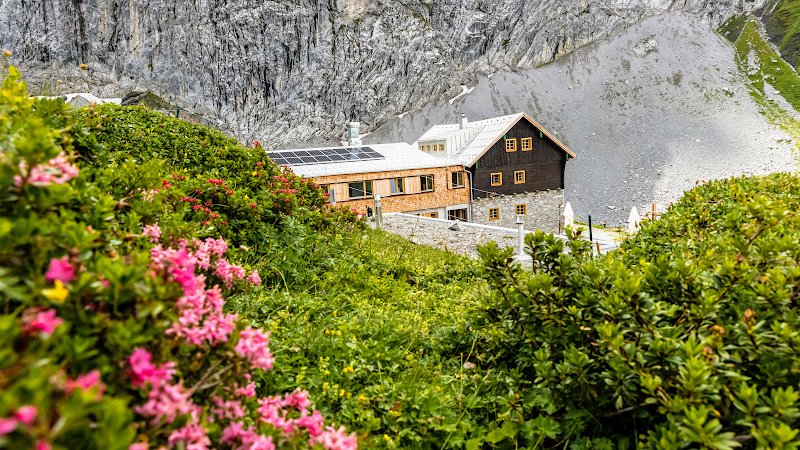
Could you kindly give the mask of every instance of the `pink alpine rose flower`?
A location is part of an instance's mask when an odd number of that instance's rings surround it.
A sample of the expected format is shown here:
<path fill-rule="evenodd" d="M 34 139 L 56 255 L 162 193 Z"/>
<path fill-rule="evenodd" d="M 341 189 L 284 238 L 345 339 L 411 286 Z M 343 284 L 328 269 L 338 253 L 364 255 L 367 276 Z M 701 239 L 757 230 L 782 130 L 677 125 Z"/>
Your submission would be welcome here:
<path fill-rule="evenodd" d="M 41 332 L 48 335 L 52 333 L 56 327 L 63 323 L 62 319 L 56 316 L 56 311 L 52 309 L 50 310 L 38 312 L 34 318 L 30 322 L 22 324 L 22 331 L 27 334 L 30 334 L 36 332 Z"/>
<path fill-rule="evenodd" d="M 66 256 L 59 259 L 54 258 L 50 260 L 49 269 L 45 274 L 47 283 L 52 282 L 59 279 L 62 283 L 66 283 L 74 279 L 74 270 L 72 266 L 68 261 L 68 257 Z"/>
<path fill-rule="evenodd" d="M 0 436 L 3 436 L 12 432 L 17 426 L 17 420 L 12 418 L 6 419 L 0 419 Z"/>
<path fill-rule="evenodd" d="M 150 242 L 153 243 L 158 242 L 159 239 L 162 232 L 157 222 L 151 225 L 145 226 L 142 235 L 150 237 Z"/>
<path fill-rule="evenodd" d="M 38 411 L 36 407 L 31 405 L 27 405 L 19 408 L 14 414 L 15 419 L 28 425 L 32 423 L 36 416 Z"/>
<path fill-rule="evenodd" d="M 259 275 L 257 270 L 254 270 L 251 274 L 246 280 L 255 286 L 259 286 L 260 285 L 262 280 L 261 279 Z"/>

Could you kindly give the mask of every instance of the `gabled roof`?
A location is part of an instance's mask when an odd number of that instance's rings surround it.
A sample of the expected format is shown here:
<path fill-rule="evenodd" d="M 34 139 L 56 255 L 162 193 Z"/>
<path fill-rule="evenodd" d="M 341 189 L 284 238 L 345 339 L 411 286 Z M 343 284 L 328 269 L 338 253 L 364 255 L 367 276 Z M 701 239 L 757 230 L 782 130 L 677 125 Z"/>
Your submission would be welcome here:
<path fill-rule="evenodd" d="M 516 114 L 492 118 L 468 123 L 467 129 L 461 130 L 459 124 L 446 124 L 434 126 L 419 138 L 417 142 L 443 139 L 463 131 L 473 129 L 477 131 L 473 138 L 460 148 L 455 151 L 454 155 L 460 163 L 466 167 L 471 166 L 520 120 L 525 118 L 564 151 L 575 159 L 576 155 L 528 115 L 522 112 Z"/>
<path fill-rule="evenodd" d="M 417 147 L 404 143 L 394 143 L 392 144 L 372 144 L 348 147 L 344 146 L 335 148 L 347 148 L 368 147 L 381 154 L 383 159 L 356 160 L 345 162 L 323 162 L 314 164 L 288 165 L 297 174 L 304 177 L 315 177 L 408 170 L 432 168 L 461 165 L 455 158 L 438 158 L 421 151 Z M 323 147 L 319 148 L 307 148 L 292 150 L 280 150 L 267 153 L 294 152 L 298 150 L 306 151 L 327 149 L 332 147 Z"/>

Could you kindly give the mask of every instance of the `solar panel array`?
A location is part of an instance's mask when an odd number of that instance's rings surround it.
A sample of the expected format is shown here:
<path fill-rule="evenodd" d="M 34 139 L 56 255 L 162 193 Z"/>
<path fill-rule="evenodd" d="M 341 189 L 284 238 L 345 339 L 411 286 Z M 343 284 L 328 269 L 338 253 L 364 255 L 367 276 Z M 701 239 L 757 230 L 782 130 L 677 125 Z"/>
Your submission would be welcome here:
<path fill-rule="evenodd" d="M 301 165 L 327 163 L 348 162 L 380 159 L 384 159 L 383 155 L 369 147 L 350 147 L 348 148 L 334 148 L 307 150 L 299 150 L 272 152 L 268 153 L 269 158 L 279 166 L 286 165 L 296 166 Z"/>

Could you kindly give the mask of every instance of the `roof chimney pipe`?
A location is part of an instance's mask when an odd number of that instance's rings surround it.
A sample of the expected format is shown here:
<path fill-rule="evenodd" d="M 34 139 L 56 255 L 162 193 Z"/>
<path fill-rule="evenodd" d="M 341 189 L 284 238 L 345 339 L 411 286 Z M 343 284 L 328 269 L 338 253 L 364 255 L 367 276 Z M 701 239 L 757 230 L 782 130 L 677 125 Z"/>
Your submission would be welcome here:
<path fill-rule="evenodd" d="M 348 137 L 347 146 L 358 146 L 362 145 L 362 141 L 360 137 L 359 130 L 360 122 L 347 122 L 348 133 Z"/>
<path fill-rule="evenodd" d="M 460 129 L 466 129 L 468 126 L 468 120 L 464 113 L 462 111 L 460 125 Z"/>

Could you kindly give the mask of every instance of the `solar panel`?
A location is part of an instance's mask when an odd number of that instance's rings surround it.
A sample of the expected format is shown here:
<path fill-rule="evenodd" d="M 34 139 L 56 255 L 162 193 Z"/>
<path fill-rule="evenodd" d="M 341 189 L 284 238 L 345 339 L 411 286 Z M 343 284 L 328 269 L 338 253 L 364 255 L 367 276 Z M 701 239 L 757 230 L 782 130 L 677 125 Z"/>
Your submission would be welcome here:
<path fill-rule="evenodd" d="M 344 148 L 333 148 L 309 150 L 297 150 L 269 152 L 267 156 L 279 165 L 291 165 L 295 166 L 304 165 L 326 163 L 358 161 L 365 160 L 384 159 L 383 155 L 369 147 L 348 147 Z"/>

